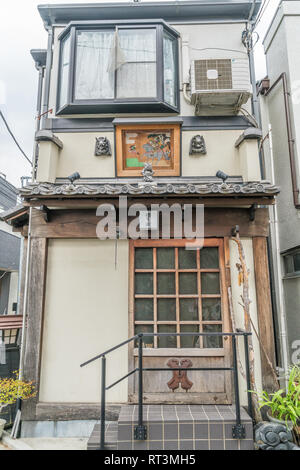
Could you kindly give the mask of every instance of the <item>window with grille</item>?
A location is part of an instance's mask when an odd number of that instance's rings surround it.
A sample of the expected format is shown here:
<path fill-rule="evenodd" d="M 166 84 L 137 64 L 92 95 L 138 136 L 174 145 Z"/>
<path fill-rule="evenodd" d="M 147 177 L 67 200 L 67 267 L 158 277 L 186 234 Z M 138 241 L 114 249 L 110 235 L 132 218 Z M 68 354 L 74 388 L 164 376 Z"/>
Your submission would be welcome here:
<path fill-rule="evenodd" d="M 141 332 L 145 334 L 143 341 L 144 347 L 153 348 L 223 348 L 222 336 L 176 336 L 171 333 L 198 332 L 221 332 L 223 327 L 222 312 L 222 285 L 223 281 L 222 262 L 222 243 L 220 239 L 207 240 L 203 249 L 187 250 L 184 245 L 184 240 L 162 241 L 145 241 L 139 240 L 134 242 L 133 265 L 133 318 L 135 334 Z M 147 336 L 148 332 L 155 333 L 169 333 L 171 336 Z"/>

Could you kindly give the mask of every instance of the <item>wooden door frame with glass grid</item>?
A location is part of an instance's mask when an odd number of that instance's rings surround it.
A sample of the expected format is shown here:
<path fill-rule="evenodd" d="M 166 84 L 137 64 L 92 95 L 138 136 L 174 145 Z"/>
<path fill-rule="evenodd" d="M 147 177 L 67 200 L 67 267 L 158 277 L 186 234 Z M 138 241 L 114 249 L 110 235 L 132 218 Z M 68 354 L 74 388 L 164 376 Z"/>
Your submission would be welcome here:
<path fill-rule="evenodd" d="M 199 249 L 193 251 L 194 267 L 181 267 L 179 258 L 183 256 L 186 240 L 182 239 L 161 240 L 130 240 L 129 293 L 129 336 L 133 336 L 141 324 L 145 328 L 151 328 L 154 333 L 158 332 L 165 324 L 167 329 L 172 326 L 174 332 L 186 331 L 187 325 L 192 325 L 193 331 L 205 331 L 209 325 L 218 325 L 219 331 L 231 332 L 225 277 L 224 246 L 224 238 L 209 238 L 204 240 L 203 248 L 218 248 L 218 267 L 210 268 L 201 267 L 201 257 Z M 153 338 L 153 343 L 143 348 L 144 360 L 144 367 L 165 367 L 170 358 L 189 358 L 193 363 L 193 367 L 229 367 L 231 360 L 230 338 L 223 339 L 221 346 L 213 347 L 203 344 L 209 340 L 203 337 L 199 337 L 200 343 L 196 341 L 196 337 L 186 337 L 172 336 L 174 347 L 169 347 L 166 339 Z M 231 403 L 231 378 L 229 372 L 209 372 L 208 381 L 211 388 L 204 390 L 205 373 L 192 371 L 189 375 L 195 378 L 193 387 L 185 394 L 180 388 L 173 393 L 166 385 L 172 376 L 172 371 L 169 372 L 160 372 L 160 376 L 149 378 L 150 390 L 144 384 L 144 395 L 147 402 L 192 403 Z M 202 303 L 207 299 L 220 299 L 221 317 L 217 320 L 204 319 L 202 312 Z M 205 273 L 219 273 L 219 293 L 211 294 L 203 294 L 201 288 L 201 279 L 205 279 Z M 137 274 L 148 274 L 153 280 L 153 293 L 137 294 L 135 290 L 135 279 Z M 173 299 L 172 304 L 177 317 L 173 320 L 160 320 L 158 316 L 158 307 L 160 299 Z M 146 302 L 153 301 L 153 319 L 135 320 L 136 302 L 142 299 Z M 165 269 L 158 266 L 158 248 L 174 248 L 174 267 Z M 152 253 L 148 250 L 152 259 L 152 267 L 141 268 L 135 267 L 135 254 L 137 248 L 152 248 Z M 159 275 L 174 273 L 175 280 L 174 284 L 175 294 L 159 294 Z M 180 293 L 182 275 L 186 276 L 186 281 L 193 272 L 192 278 L 197 280 L 197 294 Z M 196 305 L 197 317 L 190 320 L 182 320 L 181 315 L 184 300 L 187 306 L 191 301 Z M 129 348 L 129 370 L 135 367 L 138 351 L 133 343 Z M 133 376 L 129 383 L 129 401 L 136 401 L 136 380 Z M 181 341 L 185 341 L 185 345 L 181 348 Z M 144 374 L 157 374 L 156 372 L 147 372 Z M 223 379 L 224 387 L 219 386 Z M 194 347 L 189 344 L 193 339 Z M 185 282 L 185 288 L 190 284 Z M 215 342 L 217 337 L 211 337 Z M 153 337 L 149 337 L 149 344 Z M 164 343 L 159 345 L 159 340 Z"/>

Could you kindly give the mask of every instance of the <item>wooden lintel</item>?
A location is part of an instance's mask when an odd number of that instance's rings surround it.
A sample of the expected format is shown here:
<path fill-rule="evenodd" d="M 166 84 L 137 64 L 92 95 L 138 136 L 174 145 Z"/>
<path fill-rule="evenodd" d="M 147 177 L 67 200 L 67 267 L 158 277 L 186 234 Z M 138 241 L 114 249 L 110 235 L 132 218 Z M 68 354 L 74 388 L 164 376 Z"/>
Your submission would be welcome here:
<path fill-rule="evenodd" d="M 31 233 L 33 237 L 52 238 L 97 238 L 96 231 L 96 227 L 101 218 L 96 215 L 96 211 L 92 209 L 64 210 L 51 210 L 51 218 L 49 222 L 45 221 L 40 210 L 33 209 L 32 214 L 32 226 Z M 238 224 L 240 228 L 240 236 L 249 237 L 260 236 L 264 237 L 268 236 L 268 226 L 269 222 L 268 209 L 264 208 L 257 209 L 255 221 L 250 223 L 248 209 L 232 208 L 206 208 L 204 211 L 204 233 L 205 237 L 227 237 L 231 236 L 232 227 Z M 171 235 L 173 223 L 171 217 Z M 23 232 L 26 237 L 26 227 Z"/>

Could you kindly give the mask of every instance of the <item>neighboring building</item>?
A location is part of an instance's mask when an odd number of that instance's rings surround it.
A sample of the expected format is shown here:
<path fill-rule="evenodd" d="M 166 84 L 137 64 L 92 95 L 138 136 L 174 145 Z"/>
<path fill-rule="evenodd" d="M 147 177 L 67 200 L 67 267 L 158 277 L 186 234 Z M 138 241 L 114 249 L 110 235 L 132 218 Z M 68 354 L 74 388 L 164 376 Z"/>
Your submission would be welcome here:
<path fill-rule="evenodd" d="M 21 239 L 19 233 L 13 233 L 12 228 L 4 222 L 3 217 L 16 205 L 18 190 L 2 176 L 0 176 L 0 377 L 10 377 L 19 366 L 19 342 L 22 323 L 22 317 L 17 314 L 19 271 L 20 251 Z M 6 419 L 9 424 L 13 421 L 14 413 L 14 407 L 6 407 L 0 417 Z"/>
<path fill-rule="evenodd" d="M 181 2 L 103 4 L 39 5 L 39 11 L 49 36 L 46 64 L 36 65 L 42 69 L 39 96 L 43 97 L 41 125 L 37 132 L 36 177 L 33 183 L 21 189 L 24 205 L 31 206 L 30 272 L 28 281 L 27 328 L 24 369 L 26 378 L 37 382 L 38 396 L 22 408 L 22 435 L 38 435 L 40 429 L 53 435 L 58 420 L 61 434 L 71 431 L 68 420 L 82 420 L 88 428 L 99 416 L 100 386 L 100 363 L 95 362 L 84 368 L 79 367 L 84 361 L 138 333 L 170 333 L 169 337 L 144 336 L 144 366 L 166 368 L 170 358 L 185 358 L 196 367 L 227 367 L 232 361 L 231 339 L 218 336 L 199 338 L 174 336 L 174 333 L 190 332 L 221 333 L 232 329 L 227 294 L 231 286 L 236 327 L 244 328 L 236 264 L 240 261 L 236 245 L 230 237 L 238 225 L 248 267 L 252 318 L 271 361 L 275 362 L 274 342 L 267 256 L 268 205 L 272 204 L 279 189 L 261 178 L 258 145 L 262 133 L 247 116 L 252 113 L 251 96 L 256 84 L 251 82 L 252 50 L 248 55 L 242 39 L 247 23 L 255 18 L 261 2 L 229 1 L 225 2 Z M 95 210 L 102 202 L 116 207 L 118 218 L 122 211 L 120 196 L 127 196 L 128 206 L 137 202 L 147 204 L 205 204 L 204 249 L 184 250 L 186 239 L 175 237 L 182 220 L 171 226 L 171 239 L 126 239 L 127 224 L 120 223 L 119 240 L 99 240 L 96 231 L 98 222 L 104 218 Z M 198 372 L 193 370 L 187 374 L 194 384 L 187 394 L 181 387 L 174 394 L 168 383 L 172 375 L 162 371 L 145 373 L 144 396 L 148 403 L 229 404 L 233 402 L 233 389 L 228 371 Z M 137 349 L 131 343 L 107 358 L 107 384 L 113 382 L 129 372 L 137 362 Z M 137 376 L 107 391 L 107 409 L 111 417 L 124 404 L 137 401 Z M 255 371 L 258 388 L 273 386 L 272 375 L 254 334 Z M 247 405 L 247 385 L 240 376 L 241 405 Z M 245 444 L 230 441 L 235 448 L 251 447 L 251 430 Z M 215 174 L 220 170 L 225 171 L 224 181 Z M 25 224 L 21 232 L 27 237 L 29 227 Z M 72 432 L 79 432 L 76 421 Z"/>
<path fill-rule="evenodd" d="M 279 275 L 275 280 L 275 289 L 277 300 L 278 326 L 282 339 L 282 347 L 288 349 L 288 361 L 300 362 L 300 198 L 299 194 L 300 180 L 300 102 L 299 98 L 300 52 L 299 42 L 297 38 L 300 27 L 300 1 L 281 1 L 264 39 L 264 43 L 267 65 L 267 77 L 259 84 L 261 109 L 264 143 L 263 147 L 265 156 L 266 178 L 272 178 L 272 159 L 274 168 L 275 183 L 282 189 L 278 198 L 278 223 L 279 229 L 278 246 L 276 246 L 276 237 L 272 238 L 272 245 L 273 263 L 276 268 L 276 250 L 279 250 Z M 273 157 L 270 151 L 270 140 L 273 148 Z M 287 328 L 287 347 L 285 337 L 285 328 Z M 280 294 L 283 288 L 282 300 Z M 275 218 L 272 214 L 271 220 Z"/>
<path fill-rule="evenodd" d="M 0 280 L 0 315 L 10 315 L 16 313 L 18 290 L 18 276 L 20 252 L 20 236 L 16 233 L 12 233 L 12 229 L 3 221 L 1 221 L 2 214 L 16 205 L 18 191 L 14 186 L 7 181 L 4 177 L 0 176 Z"/>

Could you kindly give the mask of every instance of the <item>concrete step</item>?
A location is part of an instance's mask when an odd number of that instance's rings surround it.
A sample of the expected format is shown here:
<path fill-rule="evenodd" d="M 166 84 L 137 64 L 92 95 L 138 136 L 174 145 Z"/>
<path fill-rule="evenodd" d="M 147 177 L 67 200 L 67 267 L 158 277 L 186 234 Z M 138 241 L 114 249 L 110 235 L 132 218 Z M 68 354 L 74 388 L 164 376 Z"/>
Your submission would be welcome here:
<path fill-rule="evenodd" d="M 241 408 L 241 418 L 245 431 L 245 438 L 237 439 L 233 437 L 233 428 L 235 424 L 235 407 L 230 405 L 165 405 L 153 404 L 143 406 L 144 425 L 147 431 L 147 439 L 143 441 L 134 440 L 134 431 L 138 418 L 138 405 L 122 405 L 118 422 L 110 423 L 106 426 L 106 445 L 119 450 L 250 450 L 254 449 L 253 438 L 253 427 L 251 419 L 245 410 Z M 96 424 L 88 444 L 88 449 L 98 449 L 100 440 L 100 425 Z"/>

